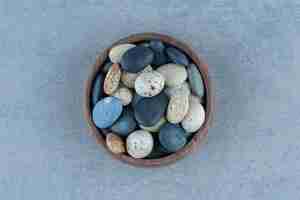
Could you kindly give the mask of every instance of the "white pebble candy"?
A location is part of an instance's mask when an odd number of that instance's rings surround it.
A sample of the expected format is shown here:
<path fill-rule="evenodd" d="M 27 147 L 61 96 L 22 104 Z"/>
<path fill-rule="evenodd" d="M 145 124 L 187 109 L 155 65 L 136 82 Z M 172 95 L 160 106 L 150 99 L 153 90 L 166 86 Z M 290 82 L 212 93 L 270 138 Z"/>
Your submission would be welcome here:
<path fill-rule="evenodd" d="M 132 98 L 132 93 L 128 88 L 124 87 L 121 87 L 117 89 L 112 95 L 113 96 L 121 100 L 121 101 L 123 105 L 124 106 L 125 106 L 131 103 L 133 96 Z"/>
<path fill-rule="evenodd" d="M 145 72 L 140 74 L 137 78 L 135 82 L 135 90 L 137 93 L 139 95 L 143 97 L 152 97 L 158 94 L 163 90 L 165 82 L 164 77 L 159 73 L 155 71 L 150 71 L 152 72 Z"/>
<path fill-rule="evenodd" d="M 124 71 L 123 72 L 121 78 L 122 83 L 127 87 L 130 88 L 134 88 L 135 81 L 136 79 L 141 73 L 145 72 L 149 72 L 153 70 L 151 66 L 152 65 L 148 65 L 145 69 L 138 73 L 132 73 Z"/>
<path fill-rule="evenodd" d="M 149 155 L 151 152 L 153 148 L 154 143 L 152 135 L 148 132 L 143 130 L 138 130 L 133 132 L 127 137 L 126 142 L 127 150 L 128 154 L 134 158 L 143 158 Z"/>
<path fill-rule="evenodd" d="M 168 64 L 166 64 L 161 66 L 156 70 L 164 76 L 166 83 L 166 84 L 168 87 L 172 87 L 177 85 L 181 85 L 187 78 L 187 72 L 184 66 L 182 65 L 170 63 Z"/>
<path fill-rule="evenodd" d="M 186 81 L 181 84 L 176 86 L 171 87 L 167 87 L 165 90 L 165 93 L 170 97 L 174 95 L 181 94 L 185 94 L 189 96 L 191 93 L 191 91 L 188 83 Z"/>
<path fill-rule="evenodd" d="M 188 112 L 181 123 L 182 127 L 184 128 L 186 132 L 190 133 L 195 132 L 201 127 L 205 120 L 205 111 L 198 98 L 191 95 L 189 102 L 189 108 Z"/>
<path fill-rule="evenodd" d="M 113 47 L 111 49 L 109 52 L 109 57 L 111 61 L 111 62 L 115 63 L 119 63 L 120 62 L 122 57 L 125 52 L 132 48 L 136 46 L 137 45 L 126 43 L 128 44 L 120 44 Z"/>

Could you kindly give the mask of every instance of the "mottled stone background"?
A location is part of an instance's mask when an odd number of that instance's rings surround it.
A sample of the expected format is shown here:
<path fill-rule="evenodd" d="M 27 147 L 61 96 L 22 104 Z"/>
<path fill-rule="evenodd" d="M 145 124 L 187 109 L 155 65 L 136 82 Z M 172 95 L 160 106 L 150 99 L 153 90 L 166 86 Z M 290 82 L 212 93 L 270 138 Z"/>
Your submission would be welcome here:
<path fill-rule="evenodd" d="M 84 199 L 99 200 L 150 200 L 154 199 L 171 200 L 179 199 L 200 200 L 231 200 L 235 199 L 252 200 L 283 200 L 300 198 L 300 17 L 300 0 L 254 0 L 248 1 L 226 0 L 193 0 L 189 1 L 149 0 L 130 1 L 96 0 L 0 0 L 0 166 L 0 198 L 12 200 L 49 200 L 80 200 Z M 210 130 L 208 142 L 201 150 L 172 166 L 156 169 L 138 169 L 113 160 L 95 142 L 94 138 L 88 135 L 87 127 L 82 114 L 83 85 L 97 54 L 115 40 L 131 33 L 153 31 L 169 34 L 187 42 L 208 62 L 215 90 L 216 102 L 216 113 L 213 127 Z"/>

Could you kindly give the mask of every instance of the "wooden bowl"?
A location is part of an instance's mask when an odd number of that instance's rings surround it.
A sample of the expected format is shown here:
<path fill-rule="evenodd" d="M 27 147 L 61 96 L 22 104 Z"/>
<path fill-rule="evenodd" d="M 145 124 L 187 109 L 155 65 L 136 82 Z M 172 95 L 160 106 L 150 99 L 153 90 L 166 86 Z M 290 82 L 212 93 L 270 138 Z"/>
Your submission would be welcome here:
<path fill-rule="evenodd" d="M 212 118 L 213 106 L 213 100 L 212 96 L 211 85 L 208 72 L 208 65 L 204 61 L 200 59 L 194 51 L 187 45 L 183 43 L 172 37 L 166 35 L 155 33 L 140 33 L 131 35 L 116 42 L 106 49 L 98 56 L 90 74 L 86 82 L 84 93 L 84 115 L 87 121 L 89 127 L 92 133 L 96 138 L 97 143 L 101 144 L 113 157 L 122 161 L 130 164 L 136 166 L 150 167 L 161 166 L 166 165 L 174 162 L 182 158 L 196 149 L 205 139 L 207 135 L 209 126 L 210 126 Z M 99 73 L 101 68 L 103 64 L 107 59 L 109 50 L 114 46 L 118 44 L 125 43 L 136 43 L 151 39 L 158 39 L 166 43 L 174 46 L 186 53 L 189 57 L 198 67 L 201 73 L 204 83 L 205 89 L 204 106 L 206 113 L 206 117 L 205 121 L 202 126 L 189 142 L 186 146 L 179 151 L 164 157 L 156 159 L 136 159 L 129 156 L 125 154 L 117 155 L 112 153 L 107 149 L 106 145 L 105 138 L 102 133 L 104 131 L 98 129 L 93 122 L 92 117 L 91 100 L 91 94 L 93 83 L 97 73 Z"/>

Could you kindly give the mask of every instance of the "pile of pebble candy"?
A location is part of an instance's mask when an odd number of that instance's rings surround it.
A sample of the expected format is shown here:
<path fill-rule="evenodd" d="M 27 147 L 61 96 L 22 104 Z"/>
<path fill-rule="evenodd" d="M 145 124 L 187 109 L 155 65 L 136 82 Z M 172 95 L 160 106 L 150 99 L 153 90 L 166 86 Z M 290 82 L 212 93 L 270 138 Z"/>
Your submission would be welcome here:
<path fill-rule="evenodd" d="M 92 108 L 92 119 L 97 128 L 107 131 L 102 131 L 105 137 L 107 147 L 113 154 L 128 154 L 132 157 L 138 159 L 144 158 L 149 159 L 161 158 L 182 149 L 189 141 L 197 130 L 199 130 L 205 119 L 205 111 L 203 106 L 204 92 L 204 87 L 202 77 L 197 67 L 189 58 L 186 54 L 175 47 L 158 40 L 151 40 L 136 44 L 120 44 L 111 48 L 108 55 L 109 59 L 102 66 L 93 83 L 91 96 Z"/>

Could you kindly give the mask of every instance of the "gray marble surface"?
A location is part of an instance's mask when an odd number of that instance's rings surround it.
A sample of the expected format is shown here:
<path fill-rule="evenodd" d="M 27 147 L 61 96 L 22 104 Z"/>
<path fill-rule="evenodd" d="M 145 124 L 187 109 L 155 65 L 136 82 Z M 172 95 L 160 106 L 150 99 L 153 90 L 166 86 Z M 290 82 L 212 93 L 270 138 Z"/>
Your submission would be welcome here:
<path fill-rule="evenodd" d="M 0 86 L 1 90 L 0 105 L 0 199 L 18 200 L 51 199 L 70 199 L 74 200 L 91 199 L 125 200 L 144 199 L 178 200 L 183 199 L 227 200 L 238 199 L 273 200 L 300 199 L 300 193 L 300 48 L 300 2 L 296 0 L 258 0 L 246 1 L 224 0 L 161 1 L 145 0 L 136 1 L 88 0 L 0 0 Z M 82 114 L 83 84 L 88 75 L 97 54 L 112 42 L 128 34 L 147 31 L 154 31 L 169 34 L 187 42 L 208 62 L 216 99 L 216 112 L 213 126 L 209 132 L 208 143 L 195 153 L 183 160 L 167 167 L 154 169 L 142 169 L 132 167 L 111 159 L 87 132 L 87 127 Z"/>

